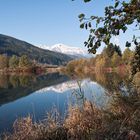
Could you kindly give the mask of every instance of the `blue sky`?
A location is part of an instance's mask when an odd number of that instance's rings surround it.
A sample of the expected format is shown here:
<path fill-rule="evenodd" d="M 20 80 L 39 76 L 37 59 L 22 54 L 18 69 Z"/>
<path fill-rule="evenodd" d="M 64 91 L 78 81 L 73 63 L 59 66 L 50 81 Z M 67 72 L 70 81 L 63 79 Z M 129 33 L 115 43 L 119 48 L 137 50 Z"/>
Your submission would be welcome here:
<path fill-rule="evenodd" d="M 76 0 L 73 2 L 70 0 L 0 0 L 0 33 L 3 34 L 9 35 L 36 45 L 42 44 L 53 45 L 57 43 L 62 43 L 68 45 L 80 47 L 84 47 L 83 43 L 88 37 L 88 32 L 79 28 L 80 22 L 79 24 L 78 15 L 81 13 L 85 13 L 85 14 L 90 16 L 92 14 L 103 15 L 103 10 L 106 5 L 111 3 L 113 1 L 111 0 L 96 0 L 87 4 L 84 3 L 83 0 Z"/>

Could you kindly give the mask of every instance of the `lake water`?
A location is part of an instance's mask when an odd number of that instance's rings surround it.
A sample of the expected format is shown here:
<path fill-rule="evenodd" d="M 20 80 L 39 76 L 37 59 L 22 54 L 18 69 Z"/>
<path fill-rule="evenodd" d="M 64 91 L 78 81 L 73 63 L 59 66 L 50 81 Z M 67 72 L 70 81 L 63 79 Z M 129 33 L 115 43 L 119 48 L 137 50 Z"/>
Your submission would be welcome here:
<path fill-rule="evenodd" d="M 41 76 L 29 75 L 0 75 L 0 133 L 7 131 L 12 131 L 12 127 L 13 123 L 17 118 L 21 117 L 25 117 L 31 115 L 34 120 L 38 121 L 44 119 L 47 113 L 53 110 L 53 108 L 57 109 L 57 110 L 63 118 L 67 114 L 67 110 L 69 105 L 82 105 L 84 100 L 89 100 L 95 103 L 98 107 L 105 108 L 110 97 L 106 95 L 107 91 L 113 92 L 117 86 L 121 83 L 122 79 L 121 77 L 119 78 L 114 77 L 116 81 L 108 80 L 113 78 L 113 74 L 109 74 L 106 76 L 93 76 L 89 78 L 78 78 L 83 80 L 72 79 L 64 75 L 57 73 L 52 74 L 42 75 Z"/>

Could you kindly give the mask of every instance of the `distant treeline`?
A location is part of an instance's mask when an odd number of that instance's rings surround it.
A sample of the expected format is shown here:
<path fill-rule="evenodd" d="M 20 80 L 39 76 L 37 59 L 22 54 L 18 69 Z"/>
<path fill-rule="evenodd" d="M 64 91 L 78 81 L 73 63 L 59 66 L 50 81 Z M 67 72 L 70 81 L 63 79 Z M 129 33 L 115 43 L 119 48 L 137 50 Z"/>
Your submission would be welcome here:
<path fill-rule="evenodd" d="M 137 51 L 133 51 L 128 48 L 125 49 L 123 53 L 121 52 L 120 48 L 116 45 L 111 44 L 104 49 L 101 54 L 95 55 L 97 56 L 89 59 L 82 59 L 74 60 L 70 61 L 64 69 L 62 69 L 63 71 L 68 73 L 71 74 L 78 73 L 76 74 L 83 73 L 93 72 L 106 71 L 121 71 L 123 70 L 135 73 L 140 70 L 137 69 L 138 65 L 135 62 L 134 64 L 137 55 Z M 136 68 L 137 70 L 138 71 L 134 71 Z"/>
<path fill-rule="evenodd" d="M 9 68 L 25 67 L 28 67 L 32 65 L 32 63 L 26 55 L 22 55 L 21 57 L 16 57 L 18 56 L 14 55 L 11 57 L 10 57 L 6 55 L 0 55 L 0 69 Z"/>
<path fill-rule="evenodd" d="M 10 57 L 6 55 L 2 54 L 0 56 L 0 71 L 3 72 L 36 72 L 36 71 L 38 67 L 37 68 L 37 63 L 36 61 L 32 61 L 25 55 L 20 56 L 22 57 L 16 57 L 18 56 L 14 55 Z"/>

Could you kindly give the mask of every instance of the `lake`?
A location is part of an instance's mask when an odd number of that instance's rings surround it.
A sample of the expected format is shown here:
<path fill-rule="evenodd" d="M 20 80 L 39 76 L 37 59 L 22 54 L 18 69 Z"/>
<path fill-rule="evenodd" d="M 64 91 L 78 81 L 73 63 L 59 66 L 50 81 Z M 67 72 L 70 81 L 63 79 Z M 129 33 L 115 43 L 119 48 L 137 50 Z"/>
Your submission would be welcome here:
<path fill-rule="evenodd" d="M 15 120 L 20 117 L 25 117 L 29 115 L 33 116 L 33 120 L 38 121 L 46 118 L 47 112 L 51 112 L 54 108 L 59 112 L 61 117 L 64 118 L 67 114 L 67 110 L 70 105 L 76 105 L 81 106 L 84 100 L 89 100 L 95 103 L 98 107 L 102 108 L 106 108 L 108 103 L 111 98 L 107 93 L 112 93 L 120 87 L 123 86 L 123 80 L 122 76 L 115 74 L 102 74 L 89 76 L 90 78 L 87 76 L 80 78 L 70 78 L 67 76 L 57 73 L 41 75 L 38 76 L 36 75 L 0 75 L 0 133 L 7 131 L 12 131 L 12 126 Z"/>

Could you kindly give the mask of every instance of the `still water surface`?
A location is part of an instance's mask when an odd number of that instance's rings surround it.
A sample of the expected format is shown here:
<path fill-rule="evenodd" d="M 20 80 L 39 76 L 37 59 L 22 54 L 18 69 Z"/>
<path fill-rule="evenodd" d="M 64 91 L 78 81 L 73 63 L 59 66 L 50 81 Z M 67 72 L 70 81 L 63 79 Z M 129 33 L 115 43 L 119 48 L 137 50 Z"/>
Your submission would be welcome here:
<path fill-rule="evenodd" d="M 34 120 L 38 121 L 44 119 L 46 114 L 52 110 L 55 107 L 63 118 L 67 113 L 67 110 L 69 105 L 81 105 L 84 99 L 89 100 L 93 102 L 99 107 L 105 107 L 108 101 L 109 101 L 109 97 L 106 95 L 106 91 L 107 87 L 108 86 L 109 90 L 112 90 L 114 84 L 109 82 L 108 80 L 108 85 L 107 85 L 102 84 L 103 83 L 105 79 L 97 79 L 97 81 L 93 78 L 84 78 L 81 80 L 77 79 L 73 80 L 64 75 L 62 75 L 58 73 L 53 73 L 55 74 L 50 74 L 38 76 L 28 75 L 22 75 L 18 76 L 14 75 L 9 76 L 5 75 L 0 75 L 0 133 L 3 133 L 5 131 L 12 131 L 12 127 L 13 123 L 17 118 L 21 117 L 25 117 L 29 115 L 31 115 L 32 116 Z M 112 78 L 112 74 L 108 77 Z M 118 83 L 115 84 L 118 85 Z M 101 82 L 96 82 L 99 81 Z"/>

